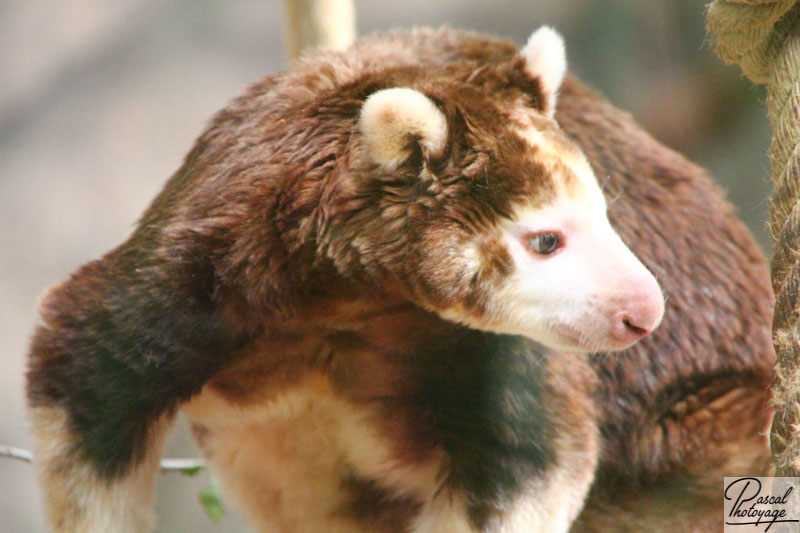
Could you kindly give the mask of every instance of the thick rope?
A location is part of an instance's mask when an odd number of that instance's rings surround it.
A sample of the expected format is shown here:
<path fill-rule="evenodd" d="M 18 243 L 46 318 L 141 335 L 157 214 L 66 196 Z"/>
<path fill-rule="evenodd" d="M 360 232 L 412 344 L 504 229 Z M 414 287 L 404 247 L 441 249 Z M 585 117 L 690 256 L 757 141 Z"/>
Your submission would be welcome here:
<path fill-rule="evenodd" d="M 769 152 L 772 174 L 773 192 L 770 204 L 770 227 L 776 245 L 771 265 L 772 283 L 776 298 L 773 325 L 773 338 L 778 360 L 773 388 L 774 419 L 771 432 L 771 445 L 778 476 L 800 476 L 800 294 L 800 144 L 800 5 L 794 0 L 715 0 L 708 6 L 707 23 L 709 32 L 716 36 L 716 52 L 726 62 L 739 64 L 746 76 L 756 83 L 767 85 L 767 114 L 773 128 L 773 137 Z"/>

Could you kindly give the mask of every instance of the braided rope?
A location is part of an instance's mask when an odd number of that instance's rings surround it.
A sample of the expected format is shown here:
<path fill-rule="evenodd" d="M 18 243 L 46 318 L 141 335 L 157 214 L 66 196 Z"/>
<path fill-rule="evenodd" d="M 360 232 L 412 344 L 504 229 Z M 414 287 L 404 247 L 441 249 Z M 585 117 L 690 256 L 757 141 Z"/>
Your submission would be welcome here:
<path fill-rule="evenodd" d="M 771 264 L 772 284 L 776 297 L 773 325 L 773 339 L 778 359 L 773 392 L 775 415 L 771 432 L 771 445 L 778 476 L 800 476 L 800 298 L 798 294 L 800 287 L 800 5 L 794 0 L 715 0 L 708 6 L 707 19 L 708 31 L 716 36 L 716 52 L 726 63 L 738 63 L 746 76 L 756 83 L 766 84 L 768 116 L 773 128 L 773 137 L 769 152 L 772 173 L 773 193 L 770 204 L 770 226 L 775 244 L 775 251 Z"/>

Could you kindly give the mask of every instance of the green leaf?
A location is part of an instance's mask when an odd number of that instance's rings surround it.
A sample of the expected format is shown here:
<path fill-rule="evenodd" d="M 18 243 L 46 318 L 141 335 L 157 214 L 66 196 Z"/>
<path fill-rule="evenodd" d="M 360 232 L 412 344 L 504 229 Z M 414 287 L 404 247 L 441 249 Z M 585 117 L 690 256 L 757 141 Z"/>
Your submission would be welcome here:
<path fill-rule="evenodd" d="M 191 477 L 204 470 L 205 470 L 205 466 L 196 466 L 192 467 L 189 467 L 181 469 L 180 472 L 183 476 L 184 475 Z"/>
<path fill-rule="evenodd" d="M 222 500 L 219 485 L 215 479 L 211 477 L 208 484 L 198 495 L 198 499 L 209 519 L 216 523 L 226 514 L 226 510 Z"/>

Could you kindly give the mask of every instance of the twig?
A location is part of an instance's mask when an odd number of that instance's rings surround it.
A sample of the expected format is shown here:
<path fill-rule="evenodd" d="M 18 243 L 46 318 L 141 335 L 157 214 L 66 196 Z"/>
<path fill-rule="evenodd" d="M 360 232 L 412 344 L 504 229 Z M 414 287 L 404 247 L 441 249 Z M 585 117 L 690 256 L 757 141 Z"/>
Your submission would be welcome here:
<path fill-rule="evenodd" d="M 187 471 L 195 471 L 206 468 L 206 464 L 204 460 L 196 458 L 181 458 L 169 459 L 170 458 L 161 460 L 160 468 L 162 473 L 171 472 L 178 472 L 187 473 Z M 15 459 L 29 463 L 33 462 L 33 455 L 31 451 L 16 447 L 5 445 L 0 445 L 0 457 L 5 457 Z"/>
<path fill-rule="evenodd" d="M 161 459 L 160 468 L 162 473 L 177 471 L 183 473 L 187 473 L 187 471 L 197 471 L 206 468 L 207 465 L 203 459 L 195 458 L 182 458 L 170 459 Z"/>
<path fill-rule="evenodd" d="M 23 449 L 15 447 L 4 445 L 0 445 L 0 457 L 8 457 L 16 459 L 30 463 L 33 461 L 33 455 L 30 451 Z"/>

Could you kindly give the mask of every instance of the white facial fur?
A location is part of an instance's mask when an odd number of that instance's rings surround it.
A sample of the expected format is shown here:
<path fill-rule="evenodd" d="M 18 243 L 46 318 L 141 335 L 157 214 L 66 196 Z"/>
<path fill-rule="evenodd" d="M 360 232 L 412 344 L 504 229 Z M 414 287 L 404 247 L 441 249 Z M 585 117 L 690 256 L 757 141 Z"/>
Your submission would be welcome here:
<path fill-rule="evenodd" d="M 621 240 L 607 218 L 605 198 L 585 157 L 576 150 L 561 150 L 547 140 L 550 135 L 532 130 L 522 134 L 538 148 L 537 154 L 544 160 L 558 160 L 563 170 L 550 176 L 556 188 L 555 198 L 542 205 L 521 205 L 499 228 L 501 238 L 515 265 L 510 274 L 488 292 L 483 312 L 477 314 L 459 306 L 437 312 L 445 318 L 480 329 L 525 336 L 552 348 L 583 352 L 621 350 L 631 345 L 658 327 L 664 311 L 664 300 L 657 281 Z M 553 232 L 561 237 L 561 247 L 551 254 L 538 254 L 528 245 L 531 235 Z M 476 245 L 466 245 L 462 254 L 477 272 L 486 262 L 479 258 Z M 564 181 L 567 175 L 571 176 L 569 185 Z"/>
<path fill-rule="evenodd" d="M 569 168 L 577 182 L 567 186 L 554 175 L 557 191 L 555 200 L 544 205 L 522 207 L 502 227 L 503 240 L 514 261 L 515 268 L 494 299 L 492 308 L 498 320 L 488 328 L 499 332 L 525 335 L 553 348 L 586 351 L 623 349 L 653 330 L 660 322 L 664 308 L 663 296 L 654 277 L 623 243 L 608 221 L 605 200 L 588 163 L 579 152 L 561 153 L 548 143 L 545 134 L 530 132 L 525 136 L 536 144 L 543 158 L 557 158 Z M 561 236 L 561 247 L 553 254 L 539 255 L 527 245 L 530 235 L 551 232 Z"/>

